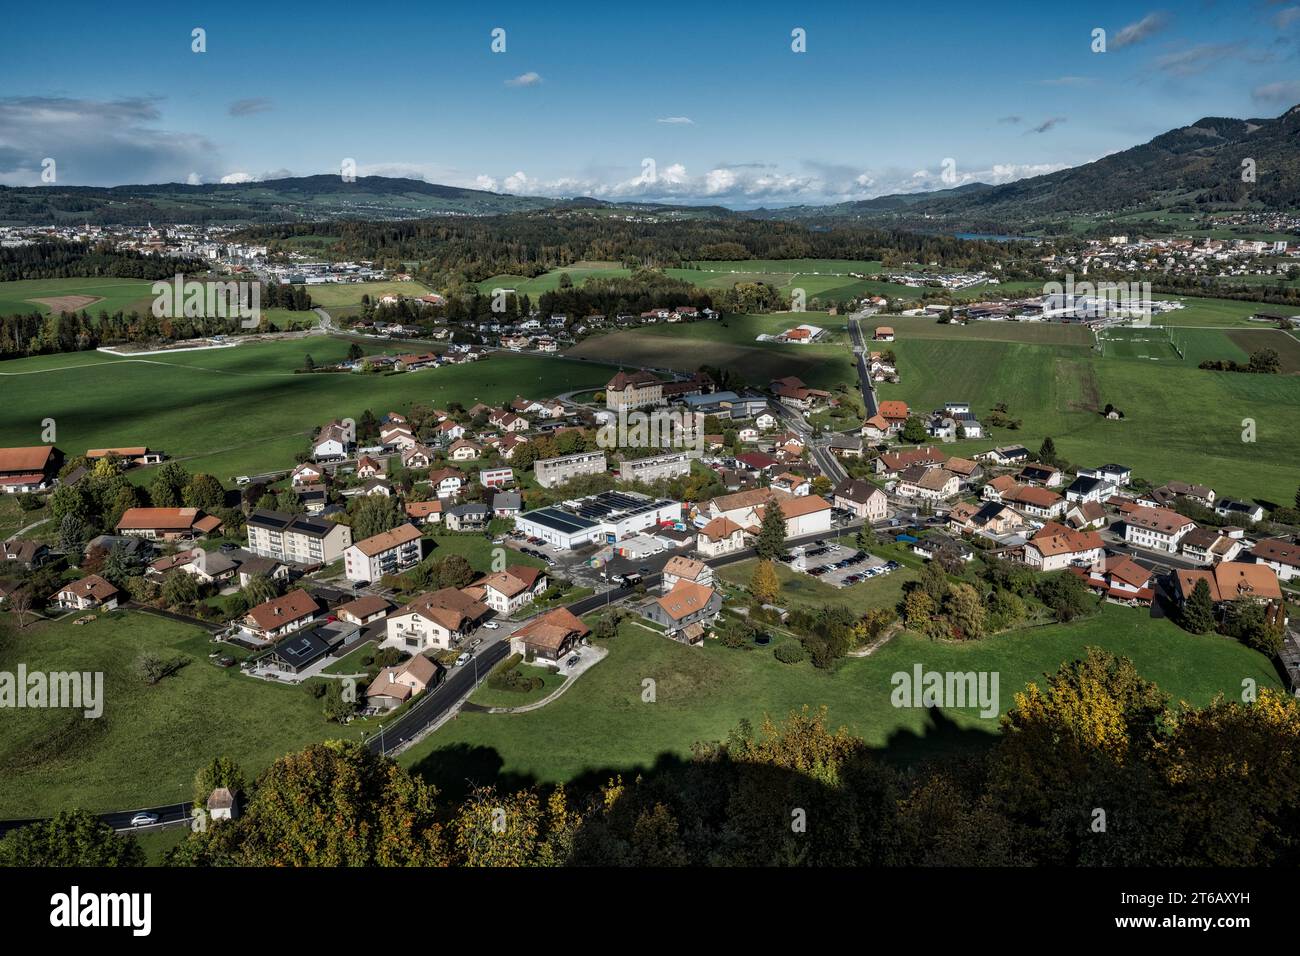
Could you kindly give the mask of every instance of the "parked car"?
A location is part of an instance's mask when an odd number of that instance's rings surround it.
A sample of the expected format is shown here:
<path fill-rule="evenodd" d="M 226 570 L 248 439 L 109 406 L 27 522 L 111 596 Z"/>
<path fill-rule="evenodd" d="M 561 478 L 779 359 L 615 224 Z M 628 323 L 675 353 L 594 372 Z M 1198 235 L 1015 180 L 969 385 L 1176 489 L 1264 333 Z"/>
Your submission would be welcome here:
<path fill-rule="evenodd" d="M 566 666 L 575 666 L 579 659 L 580 658 L 576 654 L 569 657 L 566 661 Z"/>
<path fill-rule="evenodd" d="M 160 820 L 157 814 L 142 811 L 134 815 L 130 821 L 130 826 L 134 828 L 136 827 L 147 826 L 155 824 Z"/>
<path fill-rule="evenodd" d="M 500 625 L 494 621 L 488 621 L 483 624 L 482 627 L 489 630 L 494 630 L 499 629 Z M 475 639 L 477 640 L 471 644 L 471 648 L 481 641 L 481 639 Z"/>
<path fill-rule="evenodd" d="M 472 659 L 472 655 L 468 652 L 462 652 L 457 659 L 455 663 L 456 667 L 462 666 L 467 663 Z"/>

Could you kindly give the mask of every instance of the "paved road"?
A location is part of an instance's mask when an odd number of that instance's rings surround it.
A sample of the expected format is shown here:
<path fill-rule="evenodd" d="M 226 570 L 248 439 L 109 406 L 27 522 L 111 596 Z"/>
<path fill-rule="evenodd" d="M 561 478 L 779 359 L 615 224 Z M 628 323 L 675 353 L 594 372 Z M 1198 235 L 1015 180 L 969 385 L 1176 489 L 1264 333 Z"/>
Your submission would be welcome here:
<path fill-rule="evenodd" d="M 866 417 L 871 418 L 879 413 L 879 406 L 867 363 L 869 349 L 860 325 L 861 319 L 873 313 L 862 312 L 850 315 L 848 323 L 856 357 L 856 363 L 860 386 L 866 410 Z"/>

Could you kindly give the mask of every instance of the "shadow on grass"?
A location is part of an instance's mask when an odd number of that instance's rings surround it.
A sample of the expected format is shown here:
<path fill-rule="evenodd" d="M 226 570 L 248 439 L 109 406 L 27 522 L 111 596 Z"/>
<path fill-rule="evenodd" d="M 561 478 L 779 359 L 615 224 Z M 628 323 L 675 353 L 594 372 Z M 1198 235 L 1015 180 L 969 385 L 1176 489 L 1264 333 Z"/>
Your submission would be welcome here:
<path fill-rule="evenodd" d="M 875 760 L 899 770 L 919 770 L 928 764 L 944 762 L 957 758 L 981 756 L 997 741 L 997 721 L 989 721 L 989 730 L 964 728 L 952 720 L 941 708 L 927 710 L 925 723 L 921 731 L 899 730 L 892 734 L 884 746 L 864 749 Z M 503 792 L 511 792 L 543 783 L 534 774 L 505 771 L 503 758 L 495 747 L 457 743 L 433 751 L 411 767 L 412 771 L 437 788 L 445 799 L 459 800 L 476 787 L 493 785 Z M 565 783 L 575 794 L 592 793 L 616 777 L 631 781 L 639 776 L 649 778 L 676 778 L 696 764 L 674 753 L 662 752 L 650 766 L 642 763 L 588 769 Z"/>

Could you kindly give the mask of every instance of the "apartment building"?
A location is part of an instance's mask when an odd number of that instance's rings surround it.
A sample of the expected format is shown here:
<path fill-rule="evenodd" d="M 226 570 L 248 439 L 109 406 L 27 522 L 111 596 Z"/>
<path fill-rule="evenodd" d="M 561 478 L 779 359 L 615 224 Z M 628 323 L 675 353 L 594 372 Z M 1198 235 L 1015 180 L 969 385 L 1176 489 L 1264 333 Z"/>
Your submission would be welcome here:
<path fill-rule="evenodd" d="M 682 450 L 636 459 L 622 461 L 619 466 L 619 476 L 621 480 L 648 483 L 663 479 L 676 477 L 689 474 L 691 468 L 689 452 Z"/>
<path fill-rule="evenodd" d="M 1177 553 L 1182 539 L 1197 526 L 1193 521 L 1169 509 L 1137 506 L 1126 511 L 1124 515 L 1125 541 L 1142 548 Z"/>
<path fill-rule="evenodd" d="M 342 557 L 345 550 L 352 545 L 352 533 L 348 526 L 322 519 L 258 509 L 247 519 L 248 550 L 260 556 L 303 565 L 329 564 Z"/>
<path fill-rule="evenodd" d="M 535 477 L 539 485 L 548 488 L 565 483 L 579 476 L 604 473 L 608 468 L 604 451 L 585 452 L 545 459 L 539 459 L 534 462 Z"/>
<path fill-rule="evenodd" d="M 404 524 L 394 529 L 364 539 L 349 546 L 343 553 L 345 574 L 349 581 L 376 581 L 386 574 L 396 574 L 415 566 L 422 559 L 421 531 L 414 524 Z"/>

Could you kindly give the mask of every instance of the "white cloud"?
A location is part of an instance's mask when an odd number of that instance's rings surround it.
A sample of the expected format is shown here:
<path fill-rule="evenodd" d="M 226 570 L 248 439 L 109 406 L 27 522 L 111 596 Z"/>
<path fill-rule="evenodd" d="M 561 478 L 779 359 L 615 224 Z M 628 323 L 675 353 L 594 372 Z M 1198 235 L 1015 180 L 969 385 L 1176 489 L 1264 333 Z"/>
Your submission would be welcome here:
<path fill-rule="evenodd" d="M 188 185 L 202 185 L 202 177 L 196 172 L 191 171 L 188 175 L 186 181 Z"/>
<path fill-rule="evenodd" d="M 114 100 L 101 100 L 58 97 L 0 97 L 0 184 L 15 186 L 41 185 L 42 158 L 56 159 L 59 184 L 106 186 L 137 183 L 186 182 L 192 173 L 208 181 L 220 176 L 222 164 L 218 147 L 203 136 L 159 128 L 161 117 L 157 99 L 139 97 Z"/>
<path fill-rule="evenodd" d="M 530 87 L 542 84 L 542 77 L 536 72 L 530 71 L 505 81 L 505 85 L 509 87 Z"/>
<path fill-rule="evenodd" d="M 673 125 L 695 125 L 691 118 L 684 116 L 671 116 L 659 118 L 655 121 L 660 124 Z"/>
<path fill-rule="evenodd" d="M 267 111 L 272 108 L 272 100 L 265 98 L 248 98 L 234 101 L 228 109 L 228 115 L 236 117 L 245 116 Z"/>
<path fill-rule="evenodd" d="M 246 172 L 234 172 L 222 176 L 219 181 L 223 184 L 238 184 L 258 181 L 258 177 Z"/>
<path fill-rule="evenodd" d="M 1252 96 L 1257 102 L 1292 104 L 1300 102 L 1300 81 L 1282 81 L 1263 85 L 1255 88 L 1252 92 Z"/>
<path fill-rule="evenodd" d="M 1167 14 L 1158 11 L 1149 14 L 1138 21 L 1127 25 L 1117 32 L 1109 44 L 1109 49 L 1119 49 L 1140 42 L 1161 31 L 1170 22 Z"/>
<path fill-rule="evenodd" d="M 976 182 L 1000 184 L 1065 168 L 1067 164 L 1034 164 L 1002 163 L 979 169 L 957 170 L 957 182 L 945 182 L 939 169 L 869 171 L 811 160 L 802 163 L 810 172 L 790 173 L 759 164 L 717 165 L 693 175 L 682 163 L 645 166 L 623 179 L 571 176 L 546 179 L 518 171 L 501 180 L 483 173 L 474 181 L 479 188 L 499 184 L 503 192 L 552 197 L 588 196 L 613 201 L 716 203 L 740 208 L 797 203 L 817 204 L 866 199 L 889 194 L 922 192 Z"/>

